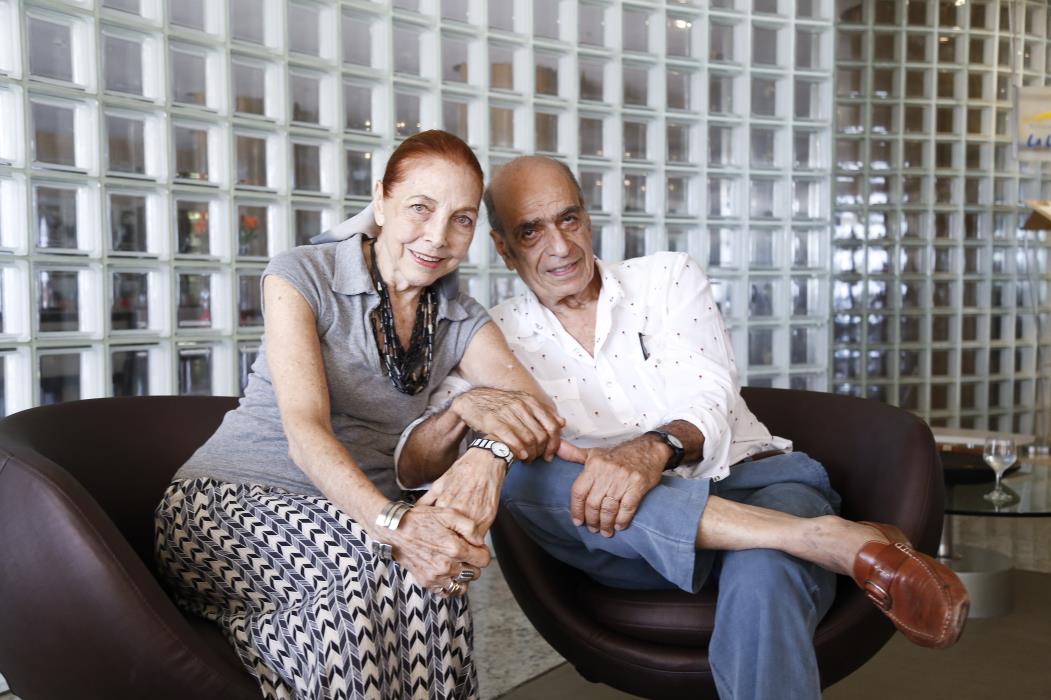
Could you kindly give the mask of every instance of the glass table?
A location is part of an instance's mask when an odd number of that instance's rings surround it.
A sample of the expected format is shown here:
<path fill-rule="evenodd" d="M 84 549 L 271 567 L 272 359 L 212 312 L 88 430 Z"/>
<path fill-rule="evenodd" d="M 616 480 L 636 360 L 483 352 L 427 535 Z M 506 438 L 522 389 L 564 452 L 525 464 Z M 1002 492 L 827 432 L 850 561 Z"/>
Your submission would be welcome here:
<path fill-rule="evenodd" d="M 984 499 L 984 495 L 993 489 L 992 471 L 988 470 L 989 480 L 972 483 L 953 483 L 947 472 L 945 518 L 938 556 L 957 572 L 971 595 L 971 617 L 988 617 L 1006 614 L 1010 611 L 1012 598 L 1010 571 L 1012 567 L 1011 557 L 1001 552 L 974 546 L 954 544 L 952 534 L 952 518 L 959 515 L 989 517 L 1051 517 L 1051 460 L 1047 456 L 1031 457 L 1021 456 L 1019 468 L 1008 472 L 1003 478 L 1004 488 L 1017 497 L 1017 502 L 998 506 Z"/>

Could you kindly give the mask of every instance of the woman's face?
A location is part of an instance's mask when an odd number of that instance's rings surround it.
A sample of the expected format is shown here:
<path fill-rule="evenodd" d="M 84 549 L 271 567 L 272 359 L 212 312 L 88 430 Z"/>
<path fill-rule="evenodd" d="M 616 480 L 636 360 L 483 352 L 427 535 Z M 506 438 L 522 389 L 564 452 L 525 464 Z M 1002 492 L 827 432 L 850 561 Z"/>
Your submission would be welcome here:
<path fill-rule="evenodd" d="M 466 256 L 474 233 L 483 186 L 476 174 L 467 166 L 435 157 L 416 157 L 403 162 L 404 178 L 388 192 L 383 192 L 382 183 L 375 184 L 373 199 L 376 222 L 382 229 L 377 241 L 380 269 L 387 284 L 400 291 L 410 287 L 424 287 L 454 270 Z"/>

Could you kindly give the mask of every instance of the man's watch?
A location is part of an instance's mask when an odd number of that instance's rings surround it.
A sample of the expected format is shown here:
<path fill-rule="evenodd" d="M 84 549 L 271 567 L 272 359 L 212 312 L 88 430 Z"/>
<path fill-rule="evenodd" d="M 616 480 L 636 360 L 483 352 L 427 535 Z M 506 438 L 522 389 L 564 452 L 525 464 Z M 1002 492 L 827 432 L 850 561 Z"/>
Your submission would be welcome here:
<path fill-rule="evenodd" d="M 504 443 L 483 438 L 477 438 L 470 443 L 468 448 L 479 448 L 488 450 L 495 456 L 505 461 L 509 468 L 515 459 L 509 447 Z"/>
<path fill-rule="evenodd" d="M 664 468 L 666 470 L 673 469 L 682 463 L 685 453 L 683 443 L 675 436 L 667 432 L 659 430 L 650 430 L 643 435 L 655 435 L 672 450 L 672 455 L 668 460 Z"/>

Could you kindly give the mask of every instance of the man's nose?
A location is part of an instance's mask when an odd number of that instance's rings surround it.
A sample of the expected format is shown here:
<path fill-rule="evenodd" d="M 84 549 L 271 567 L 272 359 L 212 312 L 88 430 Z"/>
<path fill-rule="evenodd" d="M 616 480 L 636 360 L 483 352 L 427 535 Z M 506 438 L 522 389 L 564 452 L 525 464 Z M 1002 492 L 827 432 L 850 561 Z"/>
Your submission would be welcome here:
<path fill-rule="evenodd" d="M 549 249 L 550 254 L 560 257 L 568 255 L 570 251 L 570 245 L 563 232 L 557 226 L 552 225 L 548 233 Z"/>

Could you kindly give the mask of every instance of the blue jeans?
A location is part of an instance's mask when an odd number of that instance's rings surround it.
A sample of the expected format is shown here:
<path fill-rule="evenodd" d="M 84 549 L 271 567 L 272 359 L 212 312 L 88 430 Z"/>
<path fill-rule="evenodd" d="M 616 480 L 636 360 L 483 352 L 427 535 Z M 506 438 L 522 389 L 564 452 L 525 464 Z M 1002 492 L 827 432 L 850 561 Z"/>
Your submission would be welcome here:
<path fill-rule="evenodd" d="M 645 496 L 630 526 L 608 538 L 572 524 L 569 508 L 571 487 L 582 466 L 555 458 L 552 462 L 515 463 L 505 481 L 500 499 L 537 543 L 554 557 L 589 574 L 594 580 L 612 587 L 636 589 L 680 589 L 695 593 L 712 577 L 718 582 L 715 626 L 709 647 L 709 660 L 720 698 L 739 700 L 820 698 L 820 684 L 813 644 L 813 633 L 834 599 L 836 575 L 822 568 L 776 550 L 754 549 L 735 551 L 695 550 L 697 528 L 709 495 L 807 518 L 838 512 L 839 498 L 830 485 L 824 467 L 804 454 L 796 452 L 738 464 L 723 481 L 693 480 L 665 474 L 658 485 Z"/>

